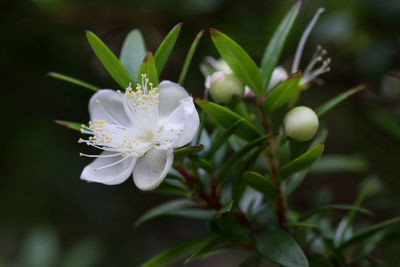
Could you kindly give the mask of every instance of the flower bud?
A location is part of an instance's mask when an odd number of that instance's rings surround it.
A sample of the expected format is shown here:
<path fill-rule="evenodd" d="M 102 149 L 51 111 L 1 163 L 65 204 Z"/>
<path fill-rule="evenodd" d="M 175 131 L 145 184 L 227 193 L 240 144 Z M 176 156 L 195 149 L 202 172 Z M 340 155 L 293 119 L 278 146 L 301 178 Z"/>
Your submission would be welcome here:
<path fill-rule="evenodd" d="M 244 83 L 240 80 L 232 73 L 230 73 L 219 71 L 220 72 L 215 72 L 212 76 L 210 80 L 210 84 L 209 91 L 212 97 L 216 102 L 226 104 L 231 102 L 235 98 L 242 98 L 244 93 L 244 87 L 245 89 Z"/>
<path fill-rule="evenodd" d="M 287 136 L 295 140 L 303 142 L 312 139 L 318 130 L 319 122 L 318 118 L 315 112 L 311 109 L 307 107 L 303 106 L 293 108 L 290 112 L 289 111 L 286 115 L 284 119 L 284 130 Z"/>

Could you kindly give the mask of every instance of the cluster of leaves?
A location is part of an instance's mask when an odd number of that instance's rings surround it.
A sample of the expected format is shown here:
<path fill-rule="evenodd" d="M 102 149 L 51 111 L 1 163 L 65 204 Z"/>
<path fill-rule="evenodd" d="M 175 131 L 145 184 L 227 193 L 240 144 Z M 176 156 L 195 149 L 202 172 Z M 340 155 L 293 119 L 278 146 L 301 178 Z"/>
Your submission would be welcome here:
<path fill-rule="evenodd" d="M 341 168 L 345 170 L 362 169 L 364 164 L 348 158 L 323 158 L 310 168 L 322 156 L 327 130 L 323 129 L 309 144 L 296 142 L 286 137 L 282 130 L 282 117 L 297 91 L 302 72 L 297 72 L 277 86 L 274 90 L 266 92 L 273 71 L 277 64 L 286 39 L 299 12 L 300 6 L 298 2 L 287 14 L 273 35 L 266 49 L 259 68 L 244 49 L 226 35 L 215 29 L 210 30 L 212 40 L 221 56 L 236 75 L 254 92 L 256 101 L 249 103 L 241 102 L 240 112 L 204 99 L 197 99 L 196 103 L 202 109 L 200 130 L 192 145 L 175 151 L 173 169 L 162 184 L 154 192 L 174 195 L 180 198 L 162 204 L 148 211 L 136 221 L 135 226 L 162 216 L 173 216 L 203 220 L 208 228 L 208 236 L 191 239 L 170 248 L 146 262 L 142 266 L 161 266 L 185 257 L 187 262 L 235 247 L 239 247 L 255 251 L 253 255 L 239 266 L 258 266 L 263 258 L 283 266 L 349 266 L 368 258 L 370 252 L 388 233 L 388 227 L 399 222 L 399 217 L 359 230 L 354 225 L 356 214 L 369 215 L 373 213 L 361 206 L 373 184 L 368 184 L 357 197 L 353 205 L 330 205 L 320 206 L 305 213 L 298 213 L 288 205 L 291 196 L 298 188 L 308 173 L 314 169 L 325 170 Z M 156 84 L 178 37 L 182 24 L 178 24 L 169 33 L 154 54 L 147 52 L 141 32 L 136 29 L 129 33 L 123 45 L 119 60 L 98 37 L 90 31 L 86 33 L 89 42 L 99 60 L 113 79 L 124 89 L 144 73 Z M 315 110 L 319 117 L 351 95 L 361 90 L 364 86 L 359 86 L 333 98 Z M 196 37 L 187 54 L 178 82 L 182 85 L 203 30 Z M 95 91 L 98 87 L 71 77 L 56 73 L 49 73 L 50 77 L 58 78 Z M 330 214 L 338 210 L 345 210 L 349 213 L 336 225 Z M 56 121 L 60 124 L 76 130 L 80 129 L 80 123 Z M 214 126 L 210 135 L 206 128 L 206 123 Z"/>

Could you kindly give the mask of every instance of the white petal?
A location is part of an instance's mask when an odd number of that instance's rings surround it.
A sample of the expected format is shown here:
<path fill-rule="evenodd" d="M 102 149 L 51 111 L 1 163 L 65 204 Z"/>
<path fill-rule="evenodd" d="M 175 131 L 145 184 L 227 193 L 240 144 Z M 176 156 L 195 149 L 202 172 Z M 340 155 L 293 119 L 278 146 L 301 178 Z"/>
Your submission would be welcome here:
<path fill-rule="evenodd" d="M 124 95 L 122 93 L 120 94 L 113 90 L 107 89 L 103 89 L 94 94 L 91 98 L 89 104 L 89 109 L 90 115 L 92 120 L 106 120 L 107 123 L 113 124 L 122 125 L 127 127 L 132 125 L 124 109 L 123 104 L 123 99 Z"/>
<path fill-rule="evenodd" d="M 283 67 L 279 66 L 274 69 L 271 77 L 270 82 L 268 86 L 268 90 L 269 90 L 276 87 L 278 84 L 285 80 L 289 78 L 289 76 L 285 69 Z"/>
<path fill-rule="evenodd" d="M 96 182 L 111 185 L 119 184 L 125 181 L 131 174 L 136 161 L 136 159 L 132 159 L 128 157 L 125 158 L 121 158 L 121 156 L 117 156 L 113 157 L 100 157 L 96 159 L 91 163 L 85 167 L 81 175 L 81 179 L 91 182 Z M 108 156 L 116 153 L 112 152 L 105 151 L 99 156 Z M 123 161 L 112 166 L 108 167 L 102 169 L 101 167 L 109 165 L 123 159 Z M 96 171 L 94 170 L 96 167 Z"/>
<path fill-rule="evenodd" d="M 138 159 L 135 166 L 133 170 L 133 176 L 134 182 L 137 187 L 142 190 L 151 190 L 157 187 L 164 179 L 168 173 L 171 168 L 173 161 L 173 149 L 163 150 L 154 148 L 145 153 L 146 154 Z"/>
<path fill-rule="evenodd" d="M 163 81 L 159 84 L 158 88 L 159 96 L 159 107 L 158 105 L 160 117 L 165 117 L 167 116 L 179 106 L 181 100 L 189 96 L 189 95 L 185 89 L 179 85 L 170 81 Z"/>
<path fill-rule="evenodd" d="M 167 117 L 162 120 L 162 124 L 166 125 L 170 124 L 174 124 L 183 123 L 183 130 L 180 135 L 175 144 L 179 147 L 187 144 L 193 139 L 197 132 L 199 125 L 199 117 L 196 109 L 194 105 L 192 97 L 186 97 L 185 99 L 181 100 L 179 106 Z"/>

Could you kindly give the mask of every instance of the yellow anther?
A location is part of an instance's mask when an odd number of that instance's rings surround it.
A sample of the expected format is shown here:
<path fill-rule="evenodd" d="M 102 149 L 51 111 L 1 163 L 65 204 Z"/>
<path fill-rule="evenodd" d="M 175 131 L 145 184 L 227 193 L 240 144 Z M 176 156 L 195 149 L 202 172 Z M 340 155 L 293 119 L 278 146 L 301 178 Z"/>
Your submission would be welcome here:
<path fill-rule="evenodd" d="M 97 103 L 101 102 L 97 99 L 96 102 Z"/>

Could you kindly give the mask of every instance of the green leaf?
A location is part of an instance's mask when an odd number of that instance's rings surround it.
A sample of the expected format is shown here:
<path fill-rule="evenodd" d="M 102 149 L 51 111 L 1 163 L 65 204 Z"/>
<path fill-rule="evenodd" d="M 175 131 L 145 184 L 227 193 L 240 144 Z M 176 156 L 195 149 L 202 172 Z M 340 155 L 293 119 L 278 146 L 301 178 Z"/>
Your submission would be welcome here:
<path fill-rule="evenodd" d="M 400 124 L 397 118 L 388 112 L 380 108 L 375 108 L 370 110 L 368 113 L 368 116 L 372 121 L 374 123 L 379 127 L 386 133 L 390 135 L 400 141 Z"/>
<path fill-rule="evenodd" d="M 232 182 L 232 198 L 234 202 L 235 207 L 237 207 L 245 190 L 245 185 L 242 181 L 243 176 L 242 174 L 247 170 L 253 165 L 254 165 L 259 157 L 260 153 L 264 150 L 263 146 L 260 147 L 256 149 L 255 149 L 245 157 L 239 165 L 235 175 Z"/>
<path fill-rule="evenodd" d="M 178 80 L 178 84 L 183 85 L 183 83 L 186 77 L 186 75 L 195 51 L 200 40 L 203 35 L 204 31 L 205 30 L 201 30 L 196 36 L 188 52 Z"/>
<path fill-rule="evenodd" d="M 187 240 L 179 244 L 169 248 L 163 252 L 159 254 L 142 264 L 141 267 L 157 267 L 164 266 L 173 262 L 187 255 L 196 249 L 200 247 L 204 246 L 205 243 L 209 242 L 210 237 L 201 237 L 203 238 L 198 238 Z"/>
<path fill-rule="evenodd" d="M 178 185 L 172 182 L 168 181 L 168 179 L 166 179 L 162 184 L 155 189 L 151 191 L 153 192 L 165 194 L 182 196 L 185 197 L 189 198 L 190 197 L 190 193 L 188 189 Z"/>
<path fill-rule="evenodd" d="M 153 83 L 154 88 L 158 85 L 158 73 L 156 67 L 154 58 L 152 52 L 148 52 L 143 60 L 143 61 L 139 70 L 137 81 L 138 84 L 142 84 L 142 74 L 146 74 L 147 79 L 149 79 L 149 82 Z"/>
<path fill-rule="evenodd" d="M 132 81 L 128 73 L 118 59 L 104 43 L 93 33 L 89 31 L 86 31 L 86 35 L 89 42 L 94 52 L 106 70 L 110 75 L 121 87 L 121 88 L 126 89 L 131 81 Z"/>
<path fill-rule="evenodd" d="M 299 83 L 301 79 L 301 71 L 295 73 L 286 80 L 281 83 L 273 90 L 268 94 L 266 99 L 263 104 L 263 110 L 265 114 L 270 114 L 287 103 L 296 91 Z"/>
<path fill-rule="evenodd" d="M 266 145 L 266 140 L 271 137 L 269 135 L 265 135 L 258 138 L 249 143 L 244 146 L 223 164 L 219 172 L 217 179 L 217 185 L 221 185 L 226 177 L 232 169 L 233 168 L 231 167 L 236 165 L 238 161 L 245 157 L 253 148 L 258 146 L 262 147 Z"/>
<path fill-rule="evenodd" d="M 303 170 L 311 166 L 322 154 L 324 150 L 324 143 L 323 145 L 322 143 L 315 146 L 297 158 L 284 165 L 280 171 L 279 174 L 280 179 L 284 179 L 291 175 L 295 173 Z"/>
<path fill-rule="evenodd" d="M 138 29 L 133 29 L 135 30 L 130 31 L 124 41 L 121 52 L 120 57 L 120 62 L 125 68 L 129 74 L 132 80 L 136 79 L 142 62 L 146 54 L 146 48 L 144 39 L 141 33 Z"/>
<path fill-rule="evenodd" d="M 214 155 L 223 144 L 225 144 L 228 139 L 240 126 L 242 122 L 242 120 L 238 120 L 228 128 L 216 136 L 212 141 L 210 150 L 208 152 L 207 157 L 210 159 L 212 159 Z"/>
<path fill-rule="evenodd" d="M 214 247 L 218 245 L 219 242 L 220 241 L 215 238 L 211 238 L 206 242 L 205 242 L 194 251 L 191 255 L 184 263 L 185 264 L 186 264 L 206 254 L 211 251 Z"/>
<path fill-rule="evenodd" d="M 233 200 L 230 201 L 221 208 L 217 213 L 218 214 L 223 214 L 229 212 L 232 208 L 233 204 Z"/>
<path fill-rule="evenodd" d="M 66 121 L 60 120 L 55 120 L 54 122 L 59 125 L 66 127 L 73 130 L 80 131 L 81 131 L 81 128 L 83 124 L 75 122 Z"/>
<path fill-rule="evenodd" d="M 327 212 L 334 210 L 348 210 L 362 213 L 367 215 L 371 215 L 373 214 L 370 210 L 360 207 L 352 205 L 324 205 L 310 211 L 306 213 L 300 217 L 299 221 L 303 221 L 311 217 L 312 216 Z"/>
<path fill-rule="evenodd" d="M 396 218 L 391 219 L 372 226 L 368 227 L 354 235 L 352 238 L 346 241 L 340 245 L 339 250 L 342 250 L 350 246 L 358 243 L 361 242 L 370 237 L 374 234 L 382 230 L 387 227 L 393 226 L 395 224 L 400 223 L 400 217 L 396 217 Z"/>
<path fill-rule="evenodd" d="M 322 116 L 322 115 L 335 106 L 345 100 L 349 97 L 358 92 L 362 90 L 367 87 L 365 85 L 361 85 L 349 90 L 344 92 L 345 93 L 340 94 L 334 98 L 330 100 L 316 109 L 315 111 L 318 117 Z"/>
<path fill-rule="evenodd" d="M 263 92 L 263 83 L 262 79 L 261 74 L 257 66 L 251 58 L 243 48 L 242 48 L 235 42 L 227 36 L 221 32 L 215 29 L 210 29 L 211 38 L 213 42 L 221 56 L 229 66 L 233 73 L 247 85 L 248 85 L 253 92 L 257 95 Z"/>
<path fill-rule="evenodd" d="M 275 203 L 277 196 L 276 191 L 273 185 L 270 180 L 258 173 L 252 171 L 248 171 L 243 174 L 243 183 L 244 183 L 250 186 L 254 189 L 264 194 L 271 202 L 271 203 Z"/>
<path fill-rule="evenodd" d="M 194 207 L 194 203 L 188 200 L 184 199 L 177 199 L 179 200 L 174 200 L 167 202 L 164 203 L 154 208 L 149 210 L 138 219 L 136 221 L 134 225 L 136 227 L 137 227 L 145 222 L 160 216 L 167 215 L 171 214 L 172 212 L 180 210 L 185 208 Z"/>
<path fill-rule="evenodd" d="M 230 128 L 234 124 L 240 120 L 242 120 L 241 125 L 235 132 L 235 136 L 236 135 L 248 141 L 253 140 L 261 136 L 259 132 L 252 124 L 242 117 L 226 108 L 219 105 L 215 103 L 204 100 L 198 99 L 194 101 L 210 116 L 220 125 L 225 128 Z"/>
<path fill-rule="evenodd" d="M 259 253 L 271 261 L 282 266 L 287 267 L 309 267 L 308 262 L 306 257 L 300 247 L 292 237 L 288 234 L 278 229 L 266 229 L 259 233 L 254 233 L 252 236 L 254 246 Z"/>
<path fill-rule="evenodd" d="M 49 72 L 48 74 L 47 72 L 47 76 L 61 80 L 77 85 L 91 90 L 94 91 L 98 91 L 99 89 L 99 88 L 93 85 L 83 81 L 58 73 L 53 72 Z"/>
<path fill-rule="evenodd" d="M 190 208 L 185 208 L 183 209 L 175 210 L 168 213 L 167 215 L 169 216 L 173 216 L 186 218 L 204 220 L 210 220 L 214 218 L 217 212 L 214 210 L 209 209 L 205 210 L 206 209 Z"/>
<path fill-rule="evenodd" d="M 175 45 L 177 39 L 182 26 L 182 22 L 174 26 L 162 42 L 157 50 L 155 54 L 155 62 L 157 69 L 157 73 L 161 74 L 162 71 L 170 54 L 171 54 L 172 50 Z"/>
<path fill-rule="evenodd" d="M 204 145 L 200 144 L 202 145 L 191 146 L 182 148 L 174 151 L 174 160 L 180 160 L 187 156 L 192 155 L 194 155 L 200 152 L 204 149 Z"/>
<path fill-rule="evenodd" d="M 346 234 L 350 228 L 353 221 L 354 221 L 356 214 L 357 210 L 351 210 L 348 214 L 341 222 L 340 227 L 337 227 L 337 229 L 334 238 L 334 243 L 336 247 L 340 246 L 340 244 L 344 242 L 346 238 Z M 372 189 L 376 187 L 376 183 L 374 182 L 369 182 L 361 191 L 358 195 L 354 203 L 354 206 L 360 208 L 363 202 Z"/>
<path fill-rule="evenodd" d="M 308 173 L 310 168 L 308 168 L 304 170 L 293 175 L 290 179 L 286 179 L 283 184 L 283 193 L 285 198 L 288 198 L 296 191 L 303 181 Z M 322 129 L 312 141 L 308 148 L 313 148 L 316 144 L 325 142 L 327 137 L 328 133 L 327 129 Z"/>
<path fill-rule="evenodd" d="M 194 165 L 199 167 L 203 169 L 209 173 L 211 173 L 213 172 L 213 168 L 211 163 L 205 159 L 201 158 L 202 157 L 191 156 L 190 159 L 191 161 Z"/>
<path fill-rule="evenodd" d="M 261 61 L 261 72 L 263 79 L 263 87 L 267 88 L 271 78 L 273 71 L 277 64 L 281 53 L 288 35 L 298 14 L 301 5 L 301 1 L 298 1 L 291 9 L 287 14 L 278 27 L 274 33 L 265 50 L 263 57 Z"/>
<path fill-rule="evenodd" d="M 367 162 L 362 158 L 358 156 L 342 155 L 327 155 L 321 157 L 312 167 L 310 171 L 313 173 L 329 173 L 348 172 L 357 173 L 366 171 L 367 167 Z"/>

